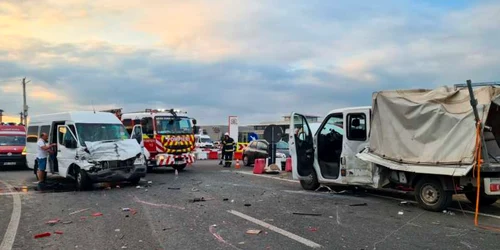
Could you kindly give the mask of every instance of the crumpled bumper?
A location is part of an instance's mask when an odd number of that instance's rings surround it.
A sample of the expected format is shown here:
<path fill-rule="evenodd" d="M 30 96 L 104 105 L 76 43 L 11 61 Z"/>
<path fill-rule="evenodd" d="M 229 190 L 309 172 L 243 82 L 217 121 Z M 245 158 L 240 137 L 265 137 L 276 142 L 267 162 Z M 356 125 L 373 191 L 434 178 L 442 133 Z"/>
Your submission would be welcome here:
<path fill-rule="evenodd" d="M 134 166 L 118 168 L 100 170 L 93 172 L 88 171 L 87 173 L 89 177 L 92 182 L 110 182 L 127 181 L 138 178 L 145 177 L 146 175 L 146 165 L 134 165 Z"/>

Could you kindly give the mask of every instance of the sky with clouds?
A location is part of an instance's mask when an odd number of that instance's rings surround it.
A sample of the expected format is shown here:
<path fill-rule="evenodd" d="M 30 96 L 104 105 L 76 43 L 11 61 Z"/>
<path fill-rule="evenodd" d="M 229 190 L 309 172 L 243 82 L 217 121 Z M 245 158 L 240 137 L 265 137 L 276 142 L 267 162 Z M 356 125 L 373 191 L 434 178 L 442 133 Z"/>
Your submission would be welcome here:
<path fill-rule="evenodd" d="M 334 108 L 356 105 L 370 105 L 372 92 L 385 89 L 428 88 L 459 83 L 471 78 L 475 82 L 500 80 L 500 1 L 434 1 L 386 0 L 373 1 L 295 0 L 150 0 L 146 1 L 136 0 L 0 0 L 0 109 L 5 110 L 8 119 L 19 120 L 17 115 L 22 109 L 21 78 L 32 80 L 28 85 L 29 115 L 70 110 L 90 110 L 123 107 L 125 112 L 153 108 L 178 108 L 186 110 L 202 124 L 226 124 L 228 115 L 239 115 L 241 123 L 253 123 L 278 119 L 292 111 L 322 115 Z"/>

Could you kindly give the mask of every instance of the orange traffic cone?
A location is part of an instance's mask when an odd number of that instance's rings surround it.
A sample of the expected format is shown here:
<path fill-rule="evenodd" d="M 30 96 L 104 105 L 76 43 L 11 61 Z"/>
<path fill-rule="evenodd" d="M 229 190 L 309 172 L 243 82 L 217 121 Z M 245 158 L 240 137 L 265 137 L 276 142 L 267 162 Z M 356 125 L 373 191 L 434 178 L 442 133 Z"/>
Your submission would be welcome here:
<path fill-rule="evenodd" d="M 240 169 L 239 159 L 237 159 L 236 162 L 235 169 Z"/>

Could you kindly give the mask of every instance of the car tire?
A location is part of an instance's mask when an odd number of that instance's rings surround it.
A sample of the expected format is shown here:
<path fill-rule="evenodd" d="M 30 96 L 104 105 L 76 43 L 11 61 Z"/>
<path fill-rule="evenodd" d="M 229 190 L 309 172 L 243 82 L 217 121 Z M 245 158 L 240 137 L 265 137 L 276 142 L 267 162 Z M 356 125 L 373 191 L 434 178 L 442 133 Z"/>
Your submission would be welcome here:
<path fill-rule="evenodd" d="M 494 204 L 498 199 L 497 197 L 489 196 L 484 192 L 484 188 L 483 187 L 480 193 L 479 202 L 480 207 L 484 206 L 488 206 Z M 470 192 L 466 192 L 465 195 L 470 202 L 475 206 L 476 204 L 476 199 L 477 195 L 476 191 L 472 191 Z"/>
<path fill-rule="evenodd" d="M 76 169 L 76 187 L 78 191 L 85 191 L 89 190 L 92 186 L 92 183 L 85 170 L 78 169 L 77 171 Z"/>
<path fill-rule="evenodd" d="M 248 155 L 244 155 L 243 158 L 243 162 L 244 166 L 249 166 L 251 165 L 250 162 Z"/>
<path fill-rule="evenodd" d="M 444 190 L 442 183 L 436 178 L 428 177 L 424 177 L 419 180 L 415 188 L 415 197 L 417 201 L 423 209 L 431 211 L 440 211 L 444 210 L 451 204 L 452 200 L 452 192 Z"/>
<path fill-rule="evenodd" d="M 303 189 L 308 190 L 316 190 L 318 187 L 319 189 L 320 184 L 318 181 L 317 175 L 315 170 L 313 170 L 308 180 L 300 180 L 300 183 Z"/>
<path fill-rule="evenodd" d="M 183 171 L 187 165 L 185 162 L 184 164 L 178 165 L 174 165 L 173 168 L 179 171 Z"/>

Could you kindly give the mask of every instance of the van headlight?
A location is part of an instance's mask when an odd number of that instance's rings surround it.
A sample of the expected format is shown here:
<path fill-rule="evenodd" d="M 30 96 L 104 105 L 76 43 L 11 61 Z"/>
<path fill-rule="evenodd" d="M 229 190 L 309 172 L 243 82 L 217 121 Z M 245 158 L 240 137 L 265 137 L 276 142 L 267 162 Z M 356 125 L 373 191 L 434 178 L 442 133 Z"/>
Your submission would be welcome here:
<path fill-rule="evenodd" d="M 134 162 L 134 165 L 143 165 L 144 163 L 144 157 L 140 156 L 142 157 L 137 157 Z"/>

